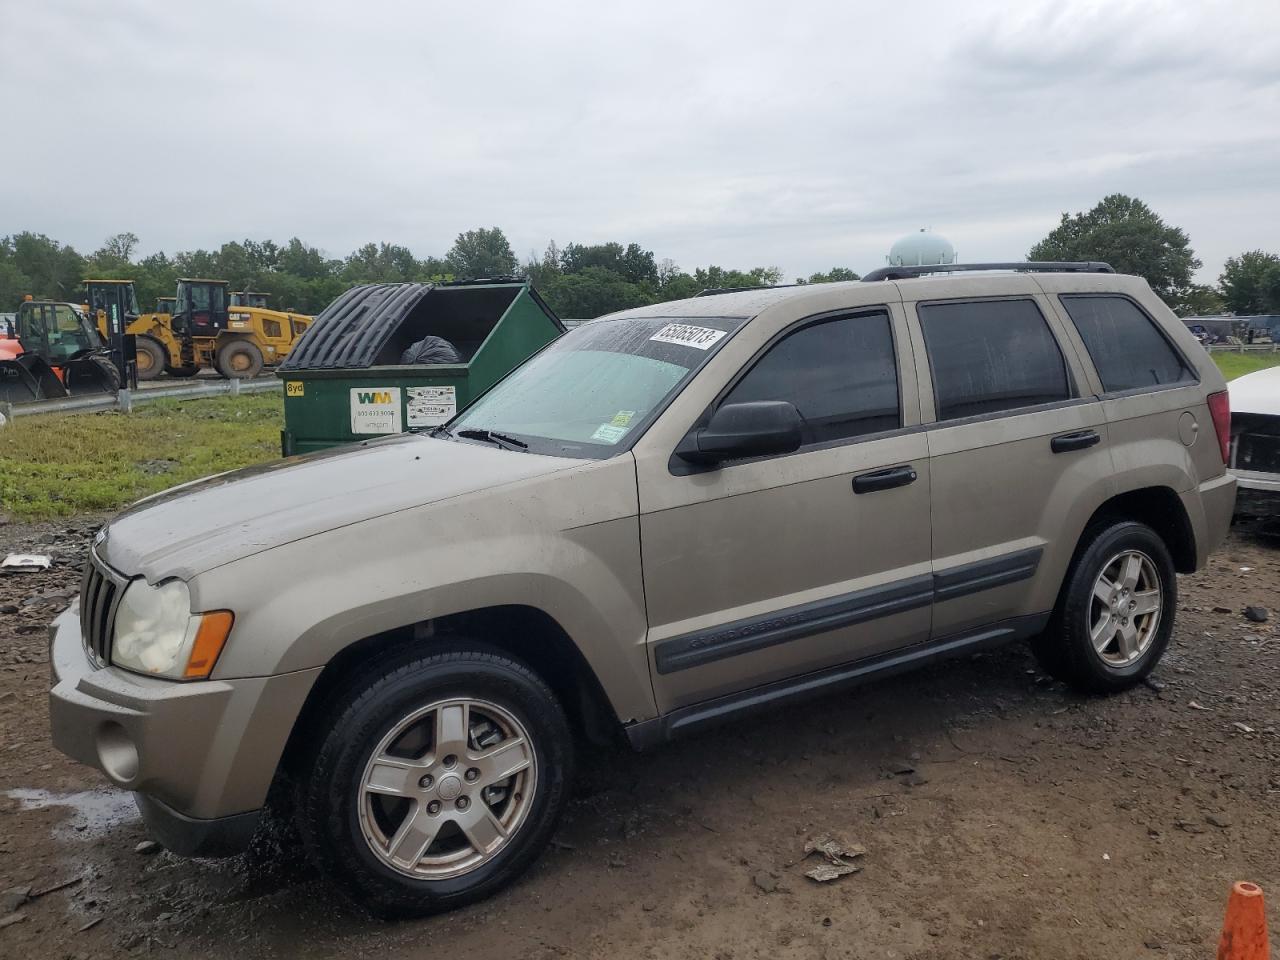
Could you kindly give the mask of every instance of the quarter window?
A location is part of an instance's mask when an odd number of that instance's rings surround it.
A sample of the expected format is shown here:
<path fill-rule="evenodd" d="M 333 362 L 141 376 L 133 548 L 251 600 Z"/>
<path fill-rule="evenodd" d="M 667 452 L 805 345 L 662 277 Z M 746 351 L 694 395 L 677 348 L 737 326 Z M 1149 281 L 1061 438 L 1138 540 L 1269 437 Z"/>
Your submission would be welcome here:
<path fill-rule="evenodd" d="M 1064 358 L 1040 310 L 1031 299 L 923 304 L 917 307 L 933 379 L 938 420 L 950 420 L 1045 404 L 1070 398 L 1071 389 Z"/>
<path fill-rule="evenodd" d="M 723 403 L 784 399 L 795 405 L 803 419 L 803 445 L 810 446 L 895 429 L 901 425 L 897 368 L 889 316 L 883 312 L 823 321 L 805 326 L 774 344 L 731 391 Z"/>
<path fill-rule="evenodd" d="M 1151 319 L 1129 299 L 1113 296 L 1064 296 L 1059 297 L 1082 338 L 1097 370 L 1105 391 L 1116 392 L 1194 380 L 1194 376 Z"/>

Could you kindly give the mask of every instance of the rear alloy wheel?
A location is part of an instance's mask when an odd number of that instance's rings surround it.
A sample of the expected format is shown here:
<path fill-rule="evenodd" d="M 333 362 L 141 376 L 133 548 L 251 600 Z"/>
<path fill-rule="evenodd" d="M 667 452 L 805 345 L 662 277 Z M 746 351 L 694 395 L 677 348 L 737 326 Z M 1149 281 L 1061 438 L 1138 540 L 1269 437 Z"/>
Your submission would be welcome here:
<path fill-rule="evenodd" d="M 573 762 L 573 741 L 563 710 L 546 684 L 525 665 L 496 650 L 470 642 L 463 646 L 407 651 L 353 679 L 347 693 L 327 708 L 331 722 L 293 774 L 299 829 L 310 855 L 347 895 L 382 917 L 406 917 L 438 912 L 486 897 L 510 883 L 535 860 L 547 842 L 566 803 Z"/>
<path fill-rule="evenodd" d="M 1162 611 L 1162 594 L 1159 576 L 1150 557 L 1138 550 L 1130 550 L 1117 555 L 1107 562 L 1095 583 L 1090 613 L 1090 638 L 1099 657 L 1110 666 L 1125 667 L 1137 661 L 1150 647 L 1157 633 Z"/>
<path fill-rule="evenodd" d="M 1086 534 L 1069 570 L 1055 611 L 1044 633 L 1032 640 L 1032 649 L 1047 673 L 1085 692 L 1108 693 L 1123 690 L 1141 681 L 1155 667 L 1171 639 L 1176 603 L 1176 576 L 1170 551 L 1161 536 L 1144 524 L 1127 521 L 1092 528 Z"/>
<path fill-rule="evenodd" d="M 263 356 L 255 345 L 247 341 L 232 341 L 221 348 L 217 354 L 216 363 L 219 372 L 228 379 L 249 379 L 257 376 L 263 368 Z"/>
<path fill-rule="evenodd" d="M 147 381 L 155 379 L 164 371 L 166 358 L 164 349 L 159 343 L 147 336 L 138 336 L 136 340 L 136 362 L 137 376 L 140 381 Z"/>

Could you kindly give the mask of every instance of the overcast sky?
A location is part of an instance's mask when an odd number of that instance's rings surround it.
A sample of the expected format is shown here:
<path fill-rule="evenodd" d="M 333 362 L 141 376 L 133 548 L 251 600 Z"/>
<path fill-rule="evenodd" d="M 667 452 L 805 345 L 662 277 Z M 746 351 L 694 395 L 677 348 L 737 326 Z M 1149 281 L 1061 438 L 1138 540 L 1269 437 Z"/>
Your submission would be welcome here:
<path fill-rule="evenodd" d="M 487 2 L 88 0 L 0 0 L 0 118 L 0 235 L 33 229 L 90 252 L 109 234 L 130 229 L 142 238 L 142 253 L 216 246 L 227 239 L 300 237 L 337 257 L 370 240 L 403 243 L 420 255 L 444 252 L 461 229 L 498 224 L 522 259 L 548 242 L 636 241 L 685 267 L 779 265 L 788 278 L 841 264 L 863 272 L 881 264 L 893 239 L 925 225 L 949 237 L 965 261 L 1018 259 L 1068 211 L 1086 209 L 1111 191 L 1135 194 L 1188 233 L 1212 280 L 1226 256 L 1258 247 L 1280 250 L 1280 3 L 1275 0 L 1144 2 L 789 2 Z"/>

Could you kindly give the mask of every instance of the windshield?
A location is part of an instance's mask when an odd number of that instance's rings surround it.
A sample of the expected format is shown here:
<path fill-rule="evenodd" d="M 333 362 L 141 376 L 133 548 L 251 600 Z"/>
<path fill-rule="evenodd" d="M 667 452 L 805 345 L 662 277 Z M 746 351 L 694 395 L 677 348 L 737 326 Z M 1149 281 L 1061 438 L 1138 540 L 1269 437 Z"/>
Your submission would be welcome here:
<path fill-rule="evenodd" d="M 117 304 L 117 290 L 122 291 L 119 302 L 122 310 L 126 316 L 137 316 L 139 312 L 135 289 L 131 283 L 88 283 L 88 297 L 92 309 L 97 310 L 110 311 L 112 305 Z"/>
<path fill-rule="evenodd" d="M 452 435 L 467 430 L 490 431 L 518 439 L 536 453 L 603 459 L 629 447 L 674 392 L 716 352 L 728 334 L 743 322 L 740 318 L 697 318 L 692 320 L 648 318 L 593 321 L 568 333 L 514 371 L 448 425 Z"/>
<path fill-rule="evenodd" d="M 189 294 L 189 300 L 193 310 L 198 312 L 210 310 L 210 287 L 205 284 L 192 284 L 187 287 Z"/>
<path fill-rule="evenodd" d="M 69 358 L 81 351 L 96 348 L 98 344 L 96 336 L 84 321 L 79 311 L 69 304 L 57 304 L 54 308 L 54 323 L 49 332 L 50 355 L 60 359 Z"/>

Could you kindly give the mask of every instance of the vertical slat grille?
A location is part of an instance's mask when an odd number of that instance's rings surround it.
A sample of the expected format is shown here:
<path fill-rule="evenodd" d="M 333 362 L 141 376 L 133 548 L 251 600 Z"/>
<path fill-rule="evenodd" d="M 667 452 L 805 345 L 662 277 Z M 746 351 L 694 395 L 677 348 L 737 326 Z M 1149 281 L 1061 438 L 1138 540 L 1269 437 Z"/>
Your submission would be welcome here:
<path fill-rule="evenodd" d="M 110 644 L 112 623 L 119 594 L 119 585 L 103 566 L 94 554 L 90 552 L 81 589 L 80 610 L 82 637 L 86 652 L 93 661 L 102 666 L 110 663 Z"/>

